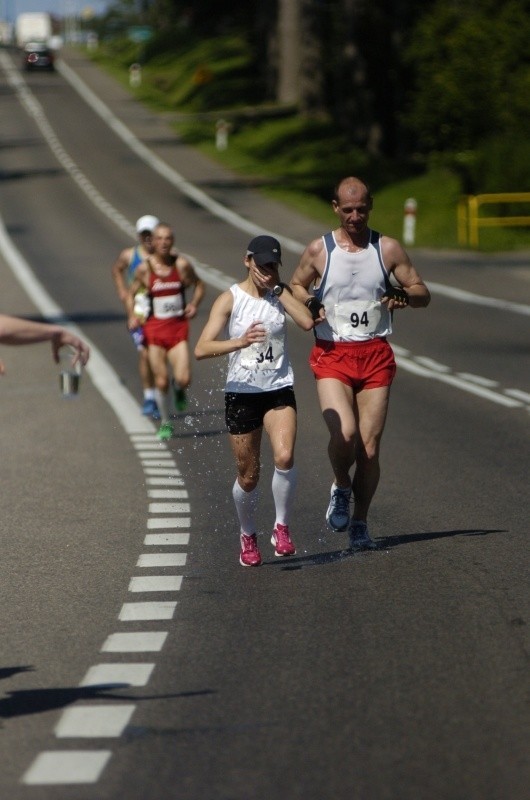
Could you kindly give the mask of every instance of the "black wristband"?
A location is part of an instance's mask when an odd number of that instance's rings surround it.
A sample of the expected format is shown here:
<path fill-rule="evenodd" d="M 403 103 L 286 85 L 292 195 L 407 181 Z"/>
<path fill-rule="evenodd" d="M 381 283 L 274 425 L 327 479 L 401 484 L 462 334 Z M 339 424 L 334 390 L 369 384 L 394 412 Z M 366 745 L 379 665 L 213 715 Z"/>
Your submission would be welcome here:
<path fill-rule="evenodd" d="M 396 287 L 389 287 L 384 296 L 391 300 L 397 300 L 405 303 L 405 305 L 409 305 L 409 296 L 407 292 L 403 289 Z"/>
<path fill-rule="evenodd" d="M 319 315 L 320 309 L 324 308 L 323 304 L 315 297 L 310 297 L 305 301 L 305 305 L 309 310 L 312 316 L 313 320 L 319 319 Z"/>

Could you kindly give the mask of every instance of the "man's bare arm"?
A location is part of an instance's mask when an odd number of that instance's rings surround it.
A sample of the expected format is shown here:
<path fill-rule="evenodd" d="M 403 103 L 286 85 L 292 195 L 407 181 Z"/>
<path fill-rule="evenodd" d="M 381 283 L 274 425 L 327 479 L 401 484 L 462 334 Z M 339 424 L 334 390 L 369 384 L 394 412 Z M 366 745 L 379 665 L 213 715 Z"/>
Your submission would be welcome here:
<path fill-rule="evenodd" d="M 320 238 L 311 242 L 304 251 L 297 267 L 294 272 L 290 283 L 294 296 L 308 307 L 311 312 L 313 319 L 317 324 L 325 318 L 325 313 L 324 308 L 309 291 L 309 287 L 313 284 L 318 281 L 322 274 L 325 263 L 325 254 L 323 240 Z"/>
<path fill-rule="evenodd" d="M 408 296 L 408 305 L 415 308 L 425 307 L 429 304 L 431 297 L 428 289 L 421 277 L 413 265 L 408 254 L 397 240 L 387 237 L 383 237 L 382 244 L 382 253 L 384 262 L 387 268 L 394 276 L 399 284 L 406 292 Z"/>

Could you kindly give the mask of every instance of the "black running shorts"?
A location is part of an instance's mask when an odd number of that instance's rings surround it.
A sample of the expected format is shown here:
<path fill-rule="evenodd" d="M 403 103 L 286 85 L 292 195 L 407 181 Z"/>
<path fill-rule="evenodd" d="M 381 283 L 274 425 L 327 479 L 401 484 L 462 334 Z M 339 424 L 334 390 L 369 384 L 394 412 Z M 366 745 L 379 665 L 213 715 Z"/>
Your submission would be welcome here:
<path fill-rule="evenodd" d="M 225 394 L 225 421 L 230 434 L 243 434 L 248 433 L 261 427 L 266 413 L 272 409 L 285 406 L 290 406 L 296 410 L 296 400 L 292 386 L 276 390 L 256 393 L 233 393 L 229 392 Z"/>

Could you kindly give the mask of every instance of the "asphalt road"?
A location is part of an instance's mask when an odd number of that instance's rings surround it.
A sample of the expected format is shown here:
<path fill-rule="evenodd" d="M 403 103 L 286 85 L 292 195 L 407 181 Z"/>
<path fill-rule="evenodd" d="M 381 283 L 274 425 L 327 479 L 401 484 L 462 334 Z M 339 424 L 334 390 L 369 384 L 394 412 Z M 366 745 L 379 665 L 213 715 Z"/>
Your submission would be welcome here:
<path fill-rule="evenodd" d="M 0 796 L 7 798 L 246 800 L 328 800 L 524 800 L 528 784 L 528 427 L 530 402 L 529 337 L 530 273 L 528 254 L 498 256 L 410 251 L 434 295 L 430 308 L 398 315 L 393 342 L 400 361 L 383 448 L 381 485 L 373 505 L 371 528 L 380 550 L 351 557 L 344 536 L 327 531 L 324 521 L 330 482 L 325 435 L 307 362 L 311 336 L 289 330 L 299 406 L 299 491 L 292 529 L 299 553 L 289 561 L 274 559 L 266 534 L 272 522 L 270 453 L 265 446 L 261 506 L 264 564 L 258 571 L 241 569 L 231 493 L 234 474 L 222 417 L 223 362 L 196 362 L 189 409 L 168 446 L 153 445 L 153 427 L 139 416 L 135 357 L 108 271 L 114 258 L 129 242 L 131 225 L 142 213 L 155 213 L 175 226 L 179 248 L 194 258 L 211 286 L 192 334 L 195 338 L 220 287 L 243 272 L 243 253 L 253 230 L 271 230 L 283 238 L 287 279 L 303 243 L 323 232 L 314 222 L 263 200 L 248 184 L 198 156 L 176 140 L 165 122 L 136 104 L 127 93 L 75 54 L 66 52 L 61 73 L 21 75 L 5 53 L 1 56 L 0 213 L 9 239 L 57 305 L 93 343 L 97 355 L 75 401 L 63 401 L 47 347 L 1 348 L 8 371 L 1 384 L 3 514 L 1 524 Z M 3 312 L 36 315 L 43 312 L 13 277 L 6 254 L 0 260 Z M 72 87 L 70 69 L 81 78 L 136 137 L 127 145 Z M 173 511 L 153 508 L 168 491 L 177 492 Z M 150 619 L 136 603 L 158 603 Z M 161 161 L 147 162 L 138 141 Z"/>

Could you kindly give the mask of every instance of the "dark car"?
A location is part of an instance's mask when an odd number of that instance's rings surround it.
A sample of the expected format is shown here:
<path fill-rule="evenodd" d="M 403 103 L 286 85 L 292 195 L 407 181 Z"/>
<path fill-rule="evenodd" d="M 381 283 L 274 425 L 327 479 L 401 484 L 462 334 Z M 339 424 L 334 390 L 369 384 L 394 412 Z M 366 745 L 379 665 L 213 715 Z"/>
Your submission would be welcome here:
<path fill-rule="evenodd" d="M 23 66 L 25 70 L 41 69 L 51 71 L 55 69 L 54 65 L 55 55 L 53 50 L 44 43 L 35 42 L 26 44 L 23 51 Z"/>

